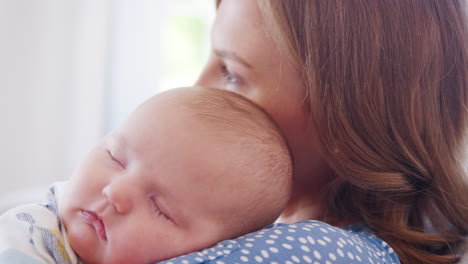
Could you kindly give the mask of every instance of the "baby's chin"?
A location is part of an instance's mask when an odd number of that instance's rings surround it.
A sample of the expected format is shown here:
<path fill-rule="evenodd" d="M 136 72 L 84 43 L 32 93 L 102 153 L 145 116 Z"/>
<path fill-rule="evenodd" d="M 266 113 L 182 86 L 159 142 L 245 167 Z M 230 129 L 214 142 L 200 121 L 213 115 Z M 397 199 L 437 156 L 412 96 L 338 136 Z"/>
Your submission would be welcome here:
<path fill-rule="evenodd" d="M 158 261 L 152 262 L 144 262 L 136 258 L 135 259 L 135 255 L 128 252 L 128 257 L 124 252 L 124 254 L 116 252 L 110 252 L 111 250 L 106 251 L 106 250 L 101 248 L 97 249 L 88 248 L 81 253 L 76 252 L 80 260 L 85 264 L 150 264 Z"/>
<path fill-rule="evenodd" d="M 125 262 L 119 261 L 113 258 L 113 256 L 109 256 L 107 257 L 102 255 L 97 252 L 85 252 L 81 255 L 77 253 L 77 254 L 79 258 L 82 262 L 84 264 L 122 264 L 126 263 L 129 264 L 134 262 Z"/>
<path fill-rule="evenodd" d="M 90 264 L 105 264 L 101 260 L 101 247 L 95 239 L 92 239 L 93 237 L 89 230 L 87 230 L 87 227 L 81 223 L 75 223 L 71 222 L 70 224 L 75 228 L 67 229 L 67 236 L 71 247 L 78 257 L 83 263 Z"/>
<path fill-rule="evenodd" d="M 92 256 L 98 252 L 95 251 L 93 252 L 92 248 L 85 245 L 81 242 L 74 239 L 70 238 L 70 245 L 77 255 L 78 258 L 85 264 L 98 264 L 101 262 L 95 257 L 97 256 Z"/>

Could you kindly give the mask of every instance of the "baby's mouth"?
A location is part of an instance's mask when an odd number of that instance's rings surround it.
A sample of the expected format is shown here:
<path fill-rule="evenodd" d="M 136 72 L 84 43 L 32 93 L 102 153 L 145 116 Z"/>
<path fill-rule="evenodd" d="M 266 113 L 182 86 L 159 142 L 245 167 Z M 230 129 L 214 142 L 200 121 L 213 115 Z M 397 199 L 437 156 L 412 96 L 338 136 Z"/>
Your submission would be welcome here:
<path fill-rule="evenodd" d="M 104 223 L 102 219 L 96 212 L 83 210 L 82 209 L 81 214 L 85 221 L 94 227 L 97 233 L 100 237 L 102 239 L 106 241 L 107 239 L 105 227 Z"/>

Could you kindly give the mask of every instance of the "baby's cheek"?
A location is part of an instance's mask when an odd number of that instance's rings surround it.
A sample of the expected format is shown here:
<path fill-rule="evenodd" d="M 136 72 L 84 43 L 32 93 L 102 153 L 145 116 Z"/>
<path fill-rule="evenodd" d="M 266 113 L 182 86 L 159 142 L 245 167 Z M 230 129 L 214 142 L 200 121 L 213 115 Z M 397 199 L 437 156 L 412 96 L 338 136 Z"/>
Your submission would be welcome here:
<path fill-rule="evenodd" d="M 185 234 L 182 238 L 182 240 L 180 243 L 184 245 L 184 247 L 175 248 L 179 250 L 177 256 L 200 250 L 210 247 L 223 240 L 228 238 L 228 231 L 222 231 L 222 228 L 218 226 L 218 224 L 214 222 L 208 225 L 211 227 L 207 229 L 202 226 L 198 226 L 199 229 L 189 234 Z"/>
<path fill-rule="evenodd" d="M 99 258 L 101 247 L 98 240 L 96 236 L 92 231 L 90 226 L 82 222 L 78 221 L 70 220 L 72 221 L 67 221 L 65 226 L 67 231 L 67 236 L 69 240 L 70 245 L 80 259 L 82 259 L 86 264 L 99 263 Z"/>

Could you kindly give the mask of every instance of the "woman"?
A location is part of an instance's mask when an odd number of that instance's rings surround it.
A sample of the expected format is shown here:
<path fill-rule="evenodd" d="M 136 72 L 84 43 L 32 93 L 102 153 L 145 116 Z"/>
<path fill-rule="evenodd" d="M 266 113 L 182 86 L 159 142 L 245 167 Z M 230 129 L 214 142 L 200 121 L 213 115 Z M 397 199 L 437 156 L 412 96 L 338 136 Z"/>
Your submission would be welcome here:
<path fill-rule="evenodd" d="M 236 248 L 209 258 L 215 263 L 259 262 L 377 263 L 381 262 L 422 263 L 452 263 L 457 261 L 456 248 L 467 234 L 468 210 L 466 171 L 466 146 L 468 115 L 468 36 L 466 14 L 467 7 L 457 0 L 275 0 L 265 1 L 243 0 L 222 0 L 217 3 L 217 15 L 212 34 L 212 54 L 197 84 L 231 90 L 250 98 L 270 113 L 284 131 L 294 158 L 294 192 L 279 222 L 297 224 L 276 226 L 229 242 L 234 244 L 219 244 Z M 267 234 L 274 239 L 284 233 L 280 230 L 293 230 L 282 244 L 261 238 Z M 210 250 L 197 252 L 199 259 L 209 254 Z M 177 263 L 191 258 L 186 256 L 171 261 Z M 322 234 L 309 230 L 316 225 Z M 356 240 L 347 240 L 341 236 L 354 236 Z M 296 222 L 314 219 L 322 222 Z M 329 228 L 322 221 L 335 227 Z"/>

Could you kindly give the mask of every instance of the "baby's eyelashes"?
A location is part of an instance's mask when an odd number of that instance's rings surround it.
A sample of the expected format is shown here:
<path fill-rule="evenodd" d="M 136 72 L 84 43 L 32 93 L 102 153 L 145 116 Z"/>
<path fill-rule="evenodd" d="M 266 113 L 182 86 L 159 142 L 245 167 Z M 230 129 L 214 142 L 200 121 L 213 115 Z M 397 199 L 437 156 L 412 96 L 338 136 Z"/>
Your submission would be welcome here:
<path fill-rule="evenodd" d="M 154 196 L 151 196 L 150 199 L 150 205 L 151 209 L 153 212 L 157 217 L 161 217 L 165 220 L 173 222 L 172 221 L 172 219 L 167 216 L 166 213 L 162 212 Z"/>
<path fill-rule="evenodd" d="M 110 158 L 117 164 L 121 167 L 125 169 L 126 167 L 123 162 L 122 162 L 113 155 L 113 153 L 108 149 L 106 150 Z"/>

